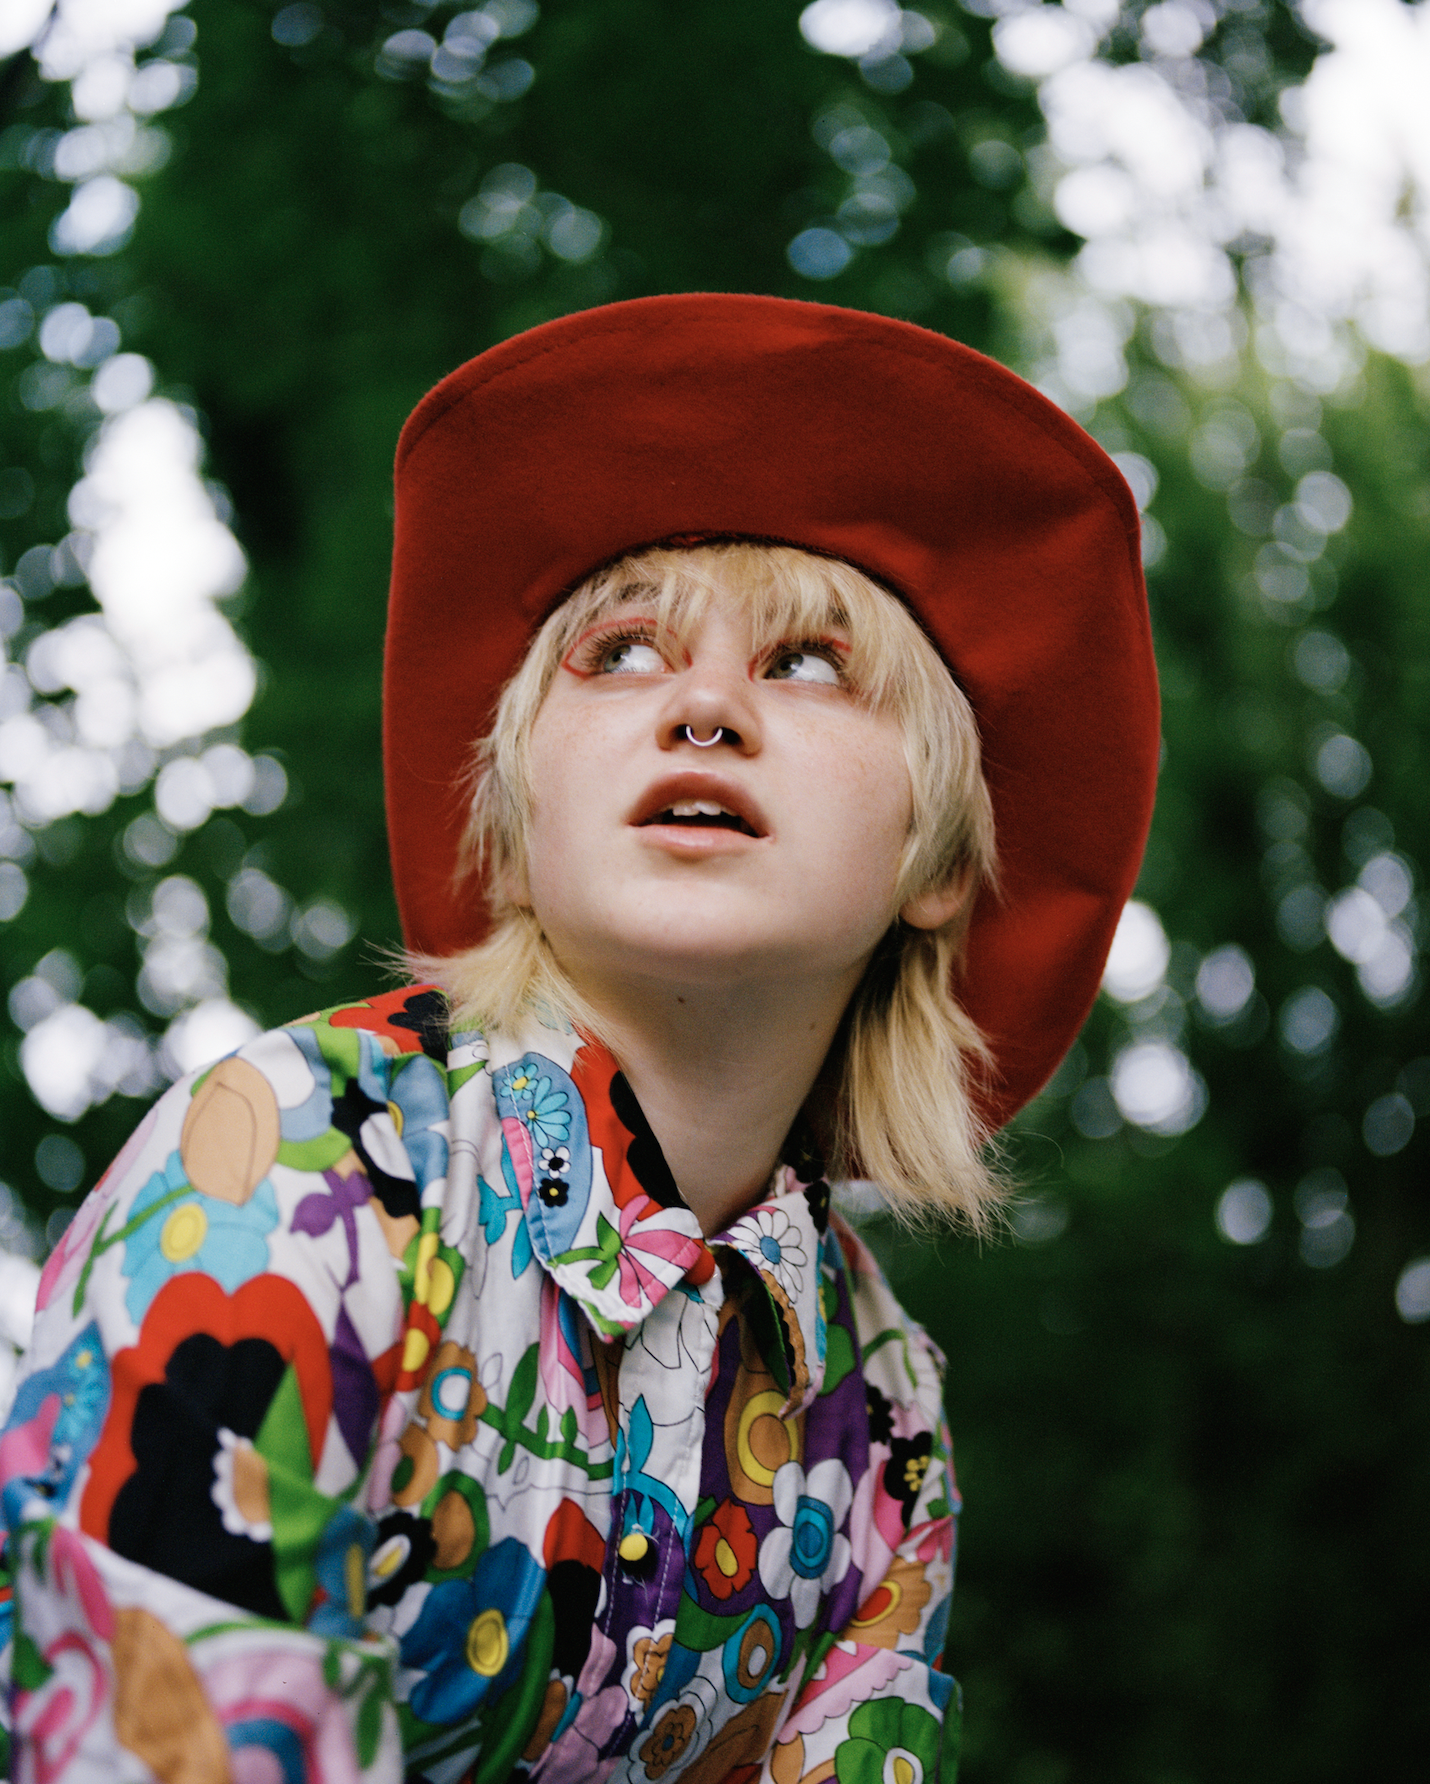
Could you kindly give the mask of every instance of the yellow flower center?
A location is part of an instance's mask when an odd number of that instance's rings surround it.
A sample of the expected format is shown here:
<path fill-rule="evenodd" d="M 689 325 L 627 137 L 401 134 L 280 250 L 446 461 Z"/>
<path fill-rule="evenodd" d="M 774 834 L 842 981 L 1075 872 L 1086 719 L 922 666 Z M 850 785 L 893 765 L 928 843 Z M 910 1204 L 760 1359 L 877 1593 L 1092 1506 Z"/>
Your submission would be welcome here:
<path fill-rule="evenodd" d="M 469 1627 L 465 1649 L 467 1661 L 471 1669 L 481 1677 L 493 1677 L 501 1671 L 509 1655 L 509 1639 L 505 1622 L 501 1612 L 494 1608 L 482 1612 Z"/>
<path fill-rule="evenodd" d="M 431 1287 L 431 1265 L 438 1253 L 439 1239 L 436 1231 L 422 1234 L 419 1241 L 414 1268 L 414 1297 L 418 1303 L 425 1305 L 429 1303 Z"/>
<path fill-rule="evenodd" d="M 429 1274 L 429 1291 L 426 1303 L 433 1315 L 440 1318 L 450 1305 L 455 1292 L 456 1280 L 452 1268 L 444 1259 L 437 1257 L 431 1263 Z"/>
<path fill-rule="evenodd" d="M 404 1340 L 403 1361 L 403 1371 L 409 1373 L 414 1372 L 424 1364 L 430 1351 L 431 1342 L 426 1332 L 415 1326 L 408 1329 Z"/>
<path fill-rule="evenodd" d="M 892 1775 L 892 1784 L 916 1784 L 916 1772 L 913 1764 L 908 1757 L 901 1753 L 894 1756 L 891 1769 Z"/>
<path fill-rule="evenodd" d="M 722 1536 L 717 1542 L 714 1552 L 715 1562 L 721 1574 L 728 1578 L 733 1577 L 739 1570 L 739 1562 L 726 1539 Z"/>
<path fill-rule="evenodd" d="M 185 1202 L 173 1210 L 164 1224 L 160 1238 L 160 1251 L 167 1261 L 176 1264 L 186 1262 L 200 1250 L 207 1235 L 208 1219 L 202 1208 L 195 1202 Z"/>
<path fill-rule="evenodd" d="M 410 1549 L 410 1543 L 406 1537 L 399 1535 L 391 1539 L 381 1547 L 373 1559 L 372 1570 L 378 1578 L 385 1581 L 394 1575 L 405 1559 Z"/>
<path fill-rule="evenodd" d="M 363 1615 L 366 1601 L 366 1571 L 364 1554 L 361 1545 L 354 1543 L 346 1550 L 344 1571 L 349 1613 L 355 1620 Z"/>

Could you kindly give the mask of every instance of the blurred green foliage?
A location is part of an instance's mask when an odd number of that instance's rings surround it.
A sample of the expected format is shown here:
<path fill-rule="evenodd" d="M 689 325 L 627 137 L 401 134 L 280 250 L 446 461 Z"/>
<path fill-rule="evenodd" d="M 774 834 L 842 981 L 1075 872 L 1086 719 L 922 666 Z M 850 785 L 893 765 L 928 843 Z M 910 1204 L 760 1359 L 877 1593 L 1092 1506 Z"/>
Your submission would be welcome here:
<path fill-rule="evenodd" d="M 1396 1313 L 1399 1274 L 1430 1247 L 1422 1131 L 1388 1152 L 1366 1117 L 1387 1096 L 1430 1114 L 1430 1042 L 1417 984 L 1377 1006 L 1324 934 L 1324 908 L 1376 851 L 1426 861 L 1430 436 L 1425 379 L 1382 358 L 1324 401 L 1247 364 L 1234 391 L 1204 388 L 1162 352 L 1153 317 L 1128 341 L 1129 384 L 1083 417 L 1106 446 L 1152 468 L 1164 551 L 1149 576 L 1165 693 L 1164 785 L 1141 888 L 1173 943 L 1163 986 L 1150 1000 L 1099 1004 L 1073 1057 L 1008 1141 L 1025 1193 L 1010 1240 L 985 1249 L 874 1233 L 901 1293 L 950 1354 L 950 1409 L 967 1506 L 950 1653 L 966 1684 L 968 1784 L 1396 1779 L 1422 1775 L 1426 1748 L 1427 1331 Z M 1049 209 L 1036 93 L 992 58 L 989 5 L 929 8 L 933 42 L 866 72 L 800 41 L 797 4 L 660 0 L 493 0 L 510 33 L 487 47 L 482 79 L 438 81 L 390 48 L 400 32 L 443 33 L 456 8 L 346 0 L 277 9 L 254 0 L 198 0 L 145 55 L 198 67 L 194 96 L 157 119 L 167 150 L 141 178 L 138 227 L 113 254 L 56 257 L 46 237 L 67 196 L 44 151 L 72 124 L 65 85 L 41 81 L 24 55 L 6 70 L 0 134 L 0 285 L 112 316 L 172 399 L 192 406 L 251 573 L 228 611 L 266 667 L 241 738 L 287 765 L 290 797 L 270 816 L 227 812 L 172 840 L 172 859 L 147 867 L 124 839 L 153 800 L 147 784 L 95 815 L 60 818 L 17 845 L 31 895 L 0 935 L 7 990 L 62 948 L 99 1016 L 133 1010 L 145 895 L 176 872 L 203 888 L 233 997 L 265 1024 L 370 988 L 397 933 L 382 843 L 378 690 L 393 443 L 409 408 L 451 366 L 516 330 L 595 302 L 678 289 L 743 289 L 822 298 L 905 316 L 1025 366 L 1035 328 L 1020 293 L 1077 249 Z M 42 1225 L 69 1208 L 138 1118 L 143 1102 L 118 1093 L 67 1125 L 28 1098 L 14 1026 L 0 1043 L 0 1170 Z M 97 417 L 81 386 L 40 407 L 17 394 L 36 347 L 22 340 L 1 357 L 0 468 L 23 470 L 33 495 L 0 518 L 0 570 L 66 534 L 65 504 Z M 1316 51 L 1290 6 L 1231 6 L 1201 58 L 1226 70 L 1243 115 L 1267 124 Z M 1266 536 L 1308 465 L 1333 465 L 1355 508 L 1313 563 L 1306 597 L 1280 606 L 1257 593 Z M 1106 1087 L 1115 1057 L 1140 1039 L 1184 1049 L 1206 1089 L 1206 1112 L 1188 1132 L 1159 1134 L 1121 1120 Z M 360 941 L 325 955 L 246 933 L 228 914 L 232 881 L 245 868 L 354 912 Z M 1218 1021 L 1196 991 L 1208 953 L 1242 948 L 1257 987 L 1233 1020 Z M 1251 1176 L 1267 1186 L 1274 1214 L 1260 1241 L 1230 1244 L 1212 1218 L 1226 1185 Z M 1322 1046 L 1300 1051 L 1285 1042 L 1288 1001 L 1311 986 L 1326 994 L 1339 1025 Z M 1374 772 L 1351 798 L 1329 791 L 1316 752 L 1337 734 L 1362 743 Z M 77 574 L 28 611 L 8 656 L 93 603 Z M 1315 1250 L 1315 1184 L 1347 1196 L 1354 1243 L 1333 1264 Z M 786 249 L 811 229 L 853 248 L 830 278 L 801 276 Z M 840 215 L 872 167 L 885 200 Z M 1103 53 L 1135 55 L 1136 4 Z M 1241 457 L 1227 476 L 1213 462 L 1229 428 Z"/>

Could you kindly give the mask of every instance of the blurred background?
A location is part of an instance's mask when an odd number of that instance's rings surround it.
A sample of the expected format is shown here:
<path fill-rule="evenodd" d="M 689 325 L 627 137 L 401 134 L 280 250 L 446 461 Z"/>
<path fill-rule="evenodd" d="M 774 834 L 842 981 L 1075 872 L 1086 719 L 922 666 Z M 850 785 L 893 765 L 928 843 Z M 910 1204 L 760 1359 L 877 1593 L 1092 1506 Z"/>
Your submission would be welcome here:
<path fill-rule="evenodd" d="M 378 704 L 393 445 L 406 412 L 452 366 L 515 330 L 606 300 L 681 289 L 752 289 L 905 316 L 991 353 L 1039 385 L 1113 452 L 1139 500 L 1166 710 L 1161 799 L 1144 870 L 1086 1033 L 1010 1141 L 1024 1193 L 1003 1243 L 918 1245 L 875 1232 L 899 1291 L 951 1355 L 949 1404 L 967 1509 L 950 1644 L 967 1699 L 966 1784 L 1255 1784 L 1427 1776 L 1430 1225 L 1424 1174 L 1430 1095 L 1421 873 L 1430 855 L 1430 5 L 1399 0 L 934 0 L 903 10 L 892 0 L 493 0 L 474 10 L 443 0 L 5 0 L 0 25 L 0 959 L 0 1390 L 12 1376 L 40 1260 L 158 1087 L 268 1025 L 380 984 L 372 950 L 397 938 L 383 843 Z"/>

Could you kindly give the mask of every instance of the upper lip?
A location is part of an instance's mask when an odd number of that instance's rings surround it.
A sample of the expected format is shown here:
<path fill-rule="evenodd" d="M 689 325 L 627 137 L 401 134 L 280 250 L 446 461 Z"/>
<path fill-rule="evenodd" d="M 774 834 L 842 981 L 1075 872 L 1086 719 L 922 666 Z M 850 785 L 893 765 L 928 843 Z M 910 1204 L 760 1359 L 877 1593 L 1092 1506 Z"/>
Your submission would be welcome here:
<path fill-rule="evenodd" d="M 635 826 L 649 825 L 677 802 L 700 800 L 717 804 L 725 811 L 746 823 L 758 838 L 767 835 L 769 826 L 756 801 L 738 783 L 719 774 L 707 771 L 690 770 L 662 778 L 650 787 L 636 806 L 628 822 Z"/>

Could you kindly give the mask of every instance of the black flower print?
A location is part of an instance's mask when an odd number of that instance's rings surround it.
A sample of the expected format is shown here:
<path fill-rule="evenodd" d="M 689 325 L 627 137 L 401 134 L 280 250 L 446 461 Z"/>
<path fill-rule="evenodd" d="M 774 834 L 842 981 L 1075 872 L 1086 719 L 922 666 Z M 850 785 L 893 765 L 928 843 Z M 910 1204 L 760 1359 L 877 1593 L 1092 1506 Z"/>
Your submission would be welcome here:
<path fill-rule="evenodd" d="M 564 1206 L 568 1200 L 569 1188 L 570 1152 L 566 1146 L 543 1147 L 541 1154 L 542 1175 L 537 1185 L 537 1193 L 544 1204 L 553 1208 Z"/>
<path fill-rule="evenodd" d="M 659 1205 L 667 1208 L 684 1206 L 683 1200 L 658 1143 L 640 1106 L 623 1073 L 617 1072 L 612 1079 L 609 1092 L 611 1107 L 633 1137 L 627 1149 L 627 1162 L 648 1196 Z"/>
<path fill-rule="evenodd" d="M 800 1183 L 813 1186 L 825 1176 L 825 1161 L 810 1123 L 801 1115 L 789 1131 L 781 1151 L 781 1162 L 791 1167 Z"/>
<path fill-rule="evenodd" d="M 426 1054 L 440 1064 L 445 1064 L 449 1047 L 449 1013 L 445 998 L 439 990 L 429 989 L 409 995 L 399 1011 L 388 1015 L 389 1026 L 416 1033 Z"/>
<path fill-rule="evenodd" d="M 261 1496 L 266 1501 L 267 1469 L 246 1445 L 257 1433 L 288 1364 L 272 1343 L 252 1336 L 228 1346 L 206 1333 L 194 1333 L 173 1350 L 163 1380 L 145 1385 L 137 1396 L 130 1442 L 137 1466 L 115 1498 L 107 1535 L 115 1553 L 266 1618 L 288 1619 L 274 1583 L 271 1538 L 265 1525 L 224 1513 L 214 1494 L 216 1475 L 222 1476 L 226 1449 L 243 1444 Z M 229 1447 L 221 1444 L 220 1431 L 230 1435 Z"/>
<path fill-rule="evenodd" d="M 348 1079 L 341 1095 L 332 1101 L 332 1126 L 349 1138 L 360 1160 L 373 1192 L 390 1218 L 396 1220 L 408 1216 L 420 1218 L 420 1199 L 415 1181 L 390 1175 L 374 1158 L 363 1136 L 363 1124 L 373 1116 L 388 1116 L 388 1107 L 367 1094 L 354 1076 Z"/>
<path fill-rule="evenodd" d="M 892 1437 L 892 1408 L 890 1402 L 873 1382 L 866 1382 L 866 1395 L 869 1424 L 869 1438 L 871 1443 L 888 1443 Z"/>
<path fill-rule="evenodd" d="M 436 1548 L 430 1520 L 399 1511 L 387 1515 L 380 1521 L 369 1568 L 369 1587 L 366 1604 L 369 1610 L 380 1604 L 397 1604 L 410 1586 L 422 1578 L 432 1561 Z"/>
<path fill-rule="evenodd" d="M 816 1232 L 823 1236 L 828 1224 L 830 1201 L 830 1185 L 821 1178 L 805 1186 L 803 1192 Z"/>
<path fill-rule="evenodd" d="M 906 1529 L 910 1526 L 914 1507 L 930 1465 L 932 1448 L 932 1434 L 925 1432 L 910 1438 L 893 1438 L 891 1457 L 884 1470 L 884 1486 L 889 1495 L 901 1505 L 903 1522 Z"/>

